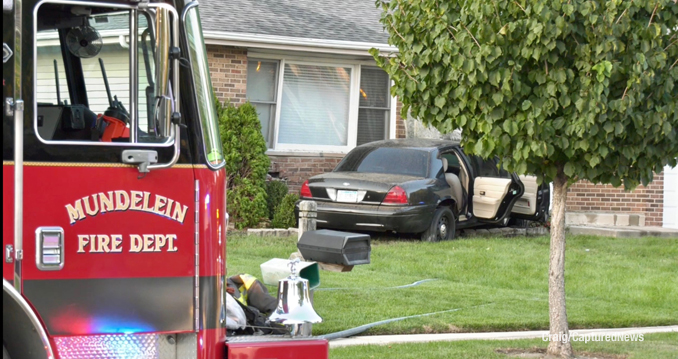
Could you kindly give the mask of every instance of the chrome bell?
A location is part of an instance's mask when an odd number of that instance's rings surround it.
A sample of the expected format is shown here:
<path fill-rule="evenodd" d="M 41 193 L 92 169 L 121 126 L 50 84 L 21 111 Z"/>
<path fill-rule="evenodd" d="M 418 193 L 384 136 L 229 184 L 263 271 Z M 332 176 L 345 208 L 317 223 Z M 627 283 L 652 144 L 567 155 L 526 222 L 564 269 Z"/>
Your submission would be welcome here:
<path fill-rule="evenodd" d="M 276 310 L 272 313 L 269 319 L 272 322 L 283 324 L 289 329 L 292 336 L 311 336 L 309 323 L 318 323 L 322 322 L 322 318 L 315 312 L 310 299 L 309 280 L 297 276 L 297 266 L 300 259 L 296 259 L 289 263 L 291 274 L 290 276 L 279 281 L 278 286 L 278 302 Z"/>

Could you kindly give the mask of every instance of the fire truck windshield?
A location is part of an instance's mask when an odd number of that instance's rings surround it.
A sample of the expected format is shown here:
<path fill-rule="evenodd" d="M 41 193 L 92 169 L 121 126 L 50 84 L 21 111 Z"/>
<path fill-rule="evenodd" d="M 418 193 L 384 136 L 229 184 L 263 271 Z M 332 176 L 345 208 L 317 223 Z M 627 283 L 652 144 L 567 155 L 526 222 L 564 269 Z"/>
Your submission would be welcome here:
<path fill-rule="evenodd" d="M 209 74 L 209 70 L 199 12 L 197 5 L 190 5 L 184 13 L 183 18 L 186 34 L 192 74 L 196 97 L 196 103 L 200 118 L 205 154 L 209 166 L 214 169 L 221 168 L 225 163 L 217 124 L 218 116 L 216 109 L 213 88 Z"/>

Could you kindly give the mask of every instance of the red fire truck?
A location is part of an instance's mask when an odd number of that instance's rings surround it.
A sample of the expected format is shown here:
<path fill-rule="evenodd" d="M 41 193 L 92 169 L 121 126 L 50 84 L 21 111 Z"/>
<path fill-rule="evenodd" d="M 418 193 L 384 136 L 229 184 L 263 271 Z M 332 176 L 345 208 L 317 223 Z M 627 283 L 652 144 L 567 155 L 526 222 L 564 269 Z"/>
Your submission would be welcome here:
<path fill-rule="evenodd" d="M 3 243 L 5 251 L 3 270 L 3 359 L 40 358 L 327 358 L 327 341 L 283 338 L 231 341 L 226 337 L 225 320 L 226 232 L 228 217 L 226 210 L 224 163 L 197 1 L 184 0 L 150 1 L 3 0 Z"/>

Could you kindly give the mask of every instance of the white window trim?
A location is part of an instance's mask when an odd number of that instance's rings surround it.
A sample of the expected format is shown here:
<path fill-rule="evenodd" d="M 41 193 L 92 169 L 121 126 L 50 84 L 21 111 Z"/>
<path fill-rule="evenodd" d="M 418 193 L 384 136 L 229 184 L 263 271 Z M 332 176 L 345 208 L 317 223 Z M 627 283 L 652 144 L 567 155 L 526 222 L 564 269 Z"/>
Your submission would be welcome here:
<path fill-rule="evenodd" d="M 247 57 L 258 60 L 276 60 L 279 64 L 277 80 L 276 107 L 275 113 L 273 142 L 267 151 L 269 155 L 296 153 L 322 153 L 345 154 L 357 146 L 357 132 L 358 124 L 360 79 L 363 66 L 376 67 L 375 61 L 348 59 L 313 58 L 311 62 L 307 57 L 250 52 Z M 283 90 L 285 64 L 294 64 L 316 66 L 327 66 L 351 68 L 351 75 L 349 96 L 349 111 L 347 145 L 343 146 L 309 145 L 301 144 L 279 144 L 279 132 Z M 391 96 L 389 120 L 389 139 L 396 139 L 396 115 L 397 97 Z"/>
<path fill-rule="evenodd" d="M 396 124 L 397 118 L 397 97 L 395 96 L 391 96 L 390 112 L 389 139 L 396 139 L 397 137 L 397 128 L 396 130 L 397 122 Z M 393 80 L 391 80 L 391 87 L 395 86 L 395 84 Z"/>

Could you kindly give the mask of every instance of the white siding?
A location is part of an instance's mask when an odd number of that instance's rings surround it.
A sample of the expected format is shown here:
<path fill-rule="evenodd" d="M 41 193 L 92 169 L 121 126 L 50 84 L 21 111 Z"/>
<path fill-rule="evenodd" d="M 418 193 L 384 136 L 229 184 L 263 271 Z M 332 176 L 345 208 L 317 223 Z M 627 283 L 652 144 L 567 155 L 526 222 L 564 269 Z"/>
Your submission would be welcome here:
<path fill-rule="evenodd" d="M 672 168 L 667 166 L 664 170 L 664 193 L 663 226 L 667 228 L 678 228 L 678 167 Z"/>
<path fill-rule="evenodd" d="M 81 60 L 85 77 L 85 82 L 90 109 L 97 114 L 102 114 L 109 106 L 102 74 L 99 63 L 99 58 L 103 58 L 112 94 L 117 97 L 129 111 L 129 50 L 116 43 L 107 43 L 96 57 Z M 60 88 L 62 101 L 67 100 L 71 103 L 69 96 L 61 52 L 58 46 L 50 46 L 42 47 L 38 46 L 37 78 L 37 99 L 39 103 L 51 103 L 56 104 L 56 89 L 53 62 L 56 58 L 59 68 Z M 148 85 L 145 68 L 142 55 L 139 61 L 139 112 L 140 128 L 145 131 L 147 122 L 147 115 L 145 89 Z"/>

